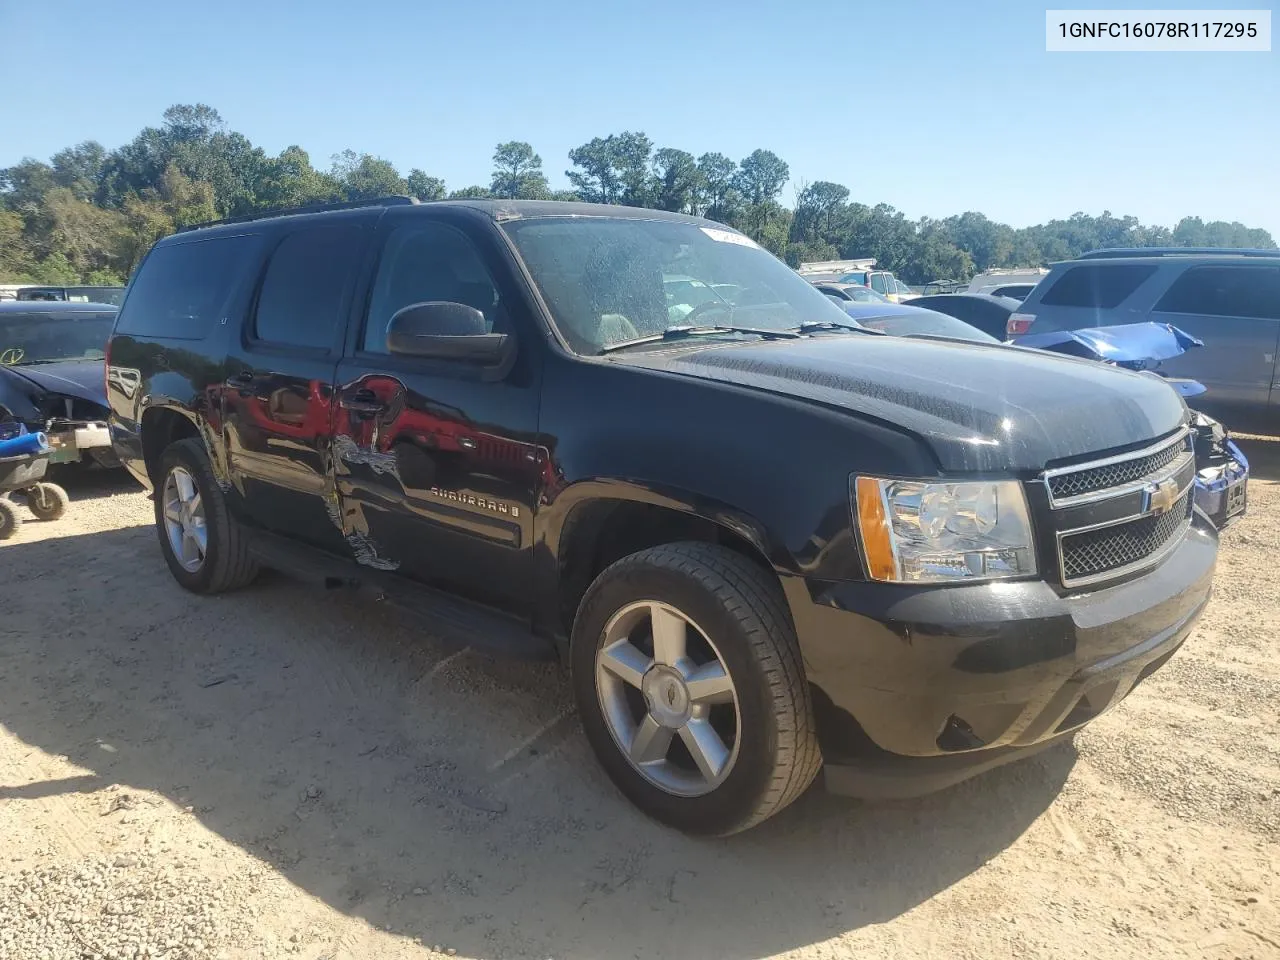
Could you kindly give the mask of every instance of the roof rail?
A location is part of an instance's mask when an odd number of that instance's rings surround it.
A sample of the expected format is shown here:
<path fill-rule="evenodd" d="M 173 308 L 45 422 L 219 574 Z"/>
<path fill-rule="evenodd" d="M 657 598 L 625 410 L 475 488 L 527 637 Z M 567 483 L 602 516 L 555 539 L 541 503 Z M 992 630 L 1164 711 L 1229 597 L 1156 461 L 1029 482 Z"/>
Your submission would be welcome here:
<path fill-rule="evenodd" d="M 360 200 L 324 203 L 284 208 L 274 208 L 243 215 L 178 227 L 178 233 L 220 225 L 250 222 L 264 219 L 284 216 L 369 207 L 408 205 L 417 205 L 420 201 L 414 197 L 397 195 Z"/>
<path fill-rule="evenodd" d="M 1136 257 L 1216 256 L 1259 257 L 1280 258 L 1280 249 L 1205 247 L 1141 247 L 1137 248 L 1107 248 L 1090 251 L 1080 255 L 1076 260 Z"/>

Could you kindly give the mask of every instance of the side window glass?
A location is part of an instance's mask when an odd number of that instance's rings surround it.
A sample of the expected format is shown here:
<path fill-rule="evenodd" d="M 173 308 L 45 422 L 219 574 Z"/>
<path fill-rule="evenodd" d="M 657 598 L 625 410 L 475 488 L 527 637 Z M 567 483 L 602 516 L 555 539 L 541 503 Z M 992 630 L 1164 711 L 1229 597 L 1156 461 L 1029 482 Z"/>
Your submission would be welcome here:
<path fill-rule="evenodd" d="M 1155 311 L 1218 316 L 1280 319 L 1280 270 L 1258 267 L 1207 266 L 1188 269 L 1176 280 L 1157 305 Z"/>
<path fill-rule="evenodd" d="M 197 340 L 203 339 L 221 317 L 237 281 L 256 253 L 260 237 L 252 235 L 234 235 L 157 246 L 148 256 L 133 281 L 128 300 L 119 318 L 116 331 L 123 334 Z"/>
<path fill-rule="evenodd" d="M 1156 266 L 1133 264 L 1094 265 L 1089 264 L 1074 267 L 1066 271 L 1041 298 L 1041 303 L 1050 306 L 1089 307 L 1108 309 L 1116 307 L 1127 298 L 1146 280 L 1156 272 Z"/>
<path fill-rule="evenodd" d="M 373 287 L 361 345 L 363 352 L 386 353 L 386 331 L 391 318 L 404 307 L 421 302 L 449 302 L 465 304 L 478 310 L 484 315 L 486 332 L 503 331 L 509 327 L 506 311 L 495 282 L 475 247 L 467 237 L 455 228 L 439 223 L 428 223 L 400 226 L 391 232 L 383 249 Z"/>
<path fill-rule="evenodd" d="M 299 230 L 286 236 L 275 249 L 269 262 L 259 295 L 254 325 L 256 339 L 266 342 L 320 349 L 332 347 L 343 322 L 346 291 L 359 255 L 360 228 L 353 225 L 328 225 Z"/>

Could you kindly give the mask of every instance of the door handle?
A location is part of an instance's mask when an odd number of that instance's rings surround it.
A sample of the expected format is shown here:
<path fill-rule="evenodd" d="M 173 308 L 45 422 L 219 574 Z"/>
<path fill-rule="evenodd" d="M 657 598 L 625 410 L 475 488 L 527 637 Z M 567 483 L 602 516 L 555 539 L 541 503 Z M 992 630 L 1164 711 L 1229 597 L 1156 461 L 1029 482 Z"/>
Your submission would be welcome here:
<path fill-rule="evenodd" d="M 339 398 L 339 407 L 362 416 L 373 416 L 383 412 L 387 409 L 387 405 L 381 401 L 377 397 L 371 390 L 361 389 L 350 395 L 344 395 Z"/>
<path fill-rule="evenodd" d="M 254 383 L 254 375 L 248 371 L 243 371 L 225 380 L 225 385 L 230 388 L 237 390 L 241 396 L 248 396 Z"/>

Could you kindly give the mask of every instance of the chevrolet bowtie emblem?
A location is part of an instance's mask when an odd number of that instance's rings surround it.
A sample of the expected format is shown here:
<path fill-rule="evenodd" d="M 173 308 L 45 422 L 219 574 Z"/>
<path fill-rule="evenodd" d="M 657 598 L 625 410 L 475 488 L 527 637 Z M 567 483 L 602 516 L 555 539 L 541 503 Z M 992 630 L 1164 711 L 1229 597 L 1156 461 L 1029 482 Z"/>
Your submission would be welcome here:
<path fill-rule="evenodd" d="M 1147 485 L 1147 495 L 1148 511 L 1153 514 L 1161 514 L 1171 510 L 1178 498 L 1179 490 L 1176 478 L 1169 477 L 1156 484 Z"/>

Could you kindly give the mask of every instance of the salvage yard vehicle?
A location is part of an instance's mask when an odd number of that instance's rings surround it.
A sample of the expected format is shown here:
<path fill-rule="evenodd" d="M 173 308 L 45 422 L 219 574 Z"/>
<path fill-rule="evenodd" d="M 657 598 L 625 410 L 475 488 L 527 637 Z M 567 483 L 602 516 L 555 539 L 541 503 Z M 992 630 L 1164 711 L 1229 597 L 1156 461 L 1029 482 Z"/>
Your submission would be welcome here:
<path fill-rule="evenodd" d="M 1215 529 L 1193 505 L 1194 464 L 1186 405 L 1159 378 L 1002 345 L 891 337 L 862 330 L 828 298 L 741 233 L 704 219 L 636 208 L 553 202 L 389 199 L 280 212 L 190 228 L 158 242 L 135 273 L 108 349 L 112 433 L 127 469 L 154 491 L 159 549 L 177 582 L 204 595 L 248 585 L 262 565 L 364 590 L 416 612 L 434 635 L 569 663 L 583 727 L 600 762 L 622 792 L 652 817 L 692 833 L 728 834 L 754 826 L 789 804 L 824 770 L 827 789 L 871 798 L 932 792 L 1059 742 L 1122 699 L 1181 646 L 1208 601 L 1218 548 Z M 675 312 L 676 276 L 724 293 Z"/>
<path fill-rule="evenodd" d="M 1208 389 L 1200 403 L 1206 411 L 1237 429 L 1280 434 L 1280 364 L 1280 249 L 1170 248 L 1103 249 L 1087 253 L 1075 260 L 1058 263 L 1008 320 L 1009 337 L 1146 322 L 1171 324 L 1204 342 L 1204 347 L 1170 360 L 1164 369 L 1169 375 L 1196 379 Z"/>
<path fill-rule="evenodd" d="M 52 447 L 50 464 L 80 463 L 97 467 L 118 467 L 108 431 L 103 359 L 117 308 L 111 305 L 70 302 L 0 302 L 0 422 L 20 422 L 31 432 L 45 432 Z"/>

